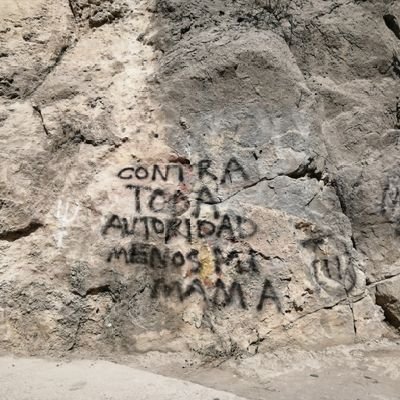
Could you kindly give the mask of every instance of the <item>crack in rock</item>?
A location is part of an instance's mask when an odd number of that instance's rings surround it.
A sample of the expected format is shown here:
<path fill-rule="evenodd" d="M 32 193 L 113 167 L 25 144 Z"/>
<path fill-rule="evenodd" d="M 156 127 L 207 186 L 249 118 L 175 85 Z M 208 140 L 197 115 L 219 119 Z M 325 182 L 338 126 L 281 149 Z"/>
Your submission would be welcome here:
<path fill-rule="evenodd" d="M 46 135 L 46 136 L 50 136 L 50 134 L 48 128 L 47 128 L 45 123 L 44 120 L 41 109 L 40 108 L 38 105 L 32 105 L 32 106 L 34 110 L 38 115 L 40 119 L 41 123 L 41 124 Z"/>

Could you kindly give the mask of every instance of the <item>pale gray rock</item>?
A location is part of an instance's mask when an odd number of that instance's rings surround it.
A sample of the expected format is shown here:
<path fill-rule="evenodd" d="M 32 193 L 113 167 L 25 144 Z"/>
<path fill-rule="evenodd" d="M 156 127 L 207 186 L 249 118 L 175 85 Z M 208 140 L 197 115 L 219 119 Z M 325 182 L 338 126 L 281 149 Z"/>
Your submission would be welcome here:
<path fill-rule="evenodd" d="M 207 359 L 223 359 L 292 346 L 312 349 L 396 335 L 399 321 L 398 259 L 400 186 L 398 143 L 400 124 L 398 41 L 395 18 L 400 18 L 400 6 L 380 1 L 187 1 L 175 0 L 42 2 L 38 1 L 1 4 L 0 57 L 0 135 L 1 151 L 0 210 L 0 285 L 1 347 L 21 353 L 84 351 L 95 354 L 190 350 Z"/>

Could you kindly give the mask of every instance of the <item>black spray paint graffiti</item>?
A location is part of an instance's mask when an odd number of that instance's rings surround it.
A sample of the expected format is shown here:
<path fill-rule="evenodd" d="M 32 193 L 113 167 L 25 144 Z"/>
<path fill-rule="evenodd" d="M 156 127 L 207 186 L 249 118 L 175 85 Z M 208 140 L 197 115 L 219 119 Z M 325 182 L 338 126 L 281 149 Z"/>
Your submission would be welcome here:
<path fill-rule="evenodd" d="M 179 190 L 178 190 L 173 193 L 169 193 L 160 188 L 153 189 L 147 186 L 133 185 L 126 185 L 126 189 L 132 190 L 133 194 L 135 212 L 140 213 L 142 212 L 144 207 L 155 213 L 167 213 L 174 216 L 183 214 L 185 212 L 190 208 L 190 202 L 188 197 Z"/>
<path fill-rule="evenodd" d="M 177 216 L 181 215 L 190 209 L 191 205 L 190 198 L 180 190 L 176 190 L 174 193 L 170 193 L 161 188 L 156 188 L 154 189 L 147 186 L 133 185 L 126 185 L 126 188 L 132 191 L 134 204 L 134 211 L 139 214 L 146 210 L 157 214 L 160 213 L 166 213 L 173 216 Z M 214 219 L 219 218 L 220 214 L 218 207 L 220 201 L 212 194 L 210 189 L 206 186 L 203 186 L 200 190 L 195 193 L 194 209 L 191 214 L 195 218 L 199 218 L 203 207 L 209 206 L 212 207 Z"/>
<path fill-rule="evenodd" d="M 198 250 L 190 249 L 186 254 L 179 251 L 172 252 L 167 246 L 161 249 L 154 245 L 146 243 L 133 243 L 127 248 L 121 246 L 110 250 L 107 261 L 119 260 L 127 264 L 131 264 L 143 267 L 148 267 L 152 270 L 168 270 L 173 273 L 186 266 L 189 276 L 200 274 L 204 267 Z M 162 294 L 167 298 L 175 294 L 179 300 L 183 301 L 195 292 L 200 293 L 207 305 L 214 304 L 225 306 L 239 304 L 243 309 L 247 308 L 242 285 L 234 280 L 229 288 L 219 276 L 213 285 L 215 290 L 212 295 L 207 294 L 209 288 L 202 285 L 200 278 L 195 278 L 187 288 L 183 291 L 183 284 L 177 280 L 167 283 L 165 278 L 156 279 L 152 291 L 152 297 L 155 298 Z M 246 274 L 260 275 L 257 257 L 261 254 L 251 249 L 245 253 L 235 250 L 224 253 L 218 246 L 211 249 L 214 268 L 212 272 L 218 276 L 227 268 L 240 275 Z M 266 301 L 271 299 L 280 313 L 282 309 L 280 301 L 270 280 L 265 279 L 256 308 L 258 312 L 262 310 Z M 262 254 L 263 259 L 269 258 Z M 238 302 L 233 301 L 236 296 Z"/>
<path fill-rule="evenodd" d="M 178 281 L 167 283 L 163 277 L 155 281 L 152 289 L 151 298 L 158 298 L 162 296 L 166 298 L 174 297 L 182 302 L 195 293 L 199 294 L 207 305 L 219 305 L 225 307 L 230 305 L 237 304 L 243 309 L 248 308 L 241 284 L 234 281 L 229 288 L 219 277 L 212 288 L 207 288 L 202 284 L 201 280 L 197 278 L 193 280 L 185 287 Z M 281 303 L 269 279 L 265 279 L 262 288 L 256 308 L 258 312 L 263 309 L 265 304 L 269 301 L 273 303 L 278 311 L 282 312 Z"/>
<path fill-rule="evenodd" d="M 225 185 L 249 179 L 247 172 L 235 157 L 231 157 L 225 164 L 221 174 L 217 173 L 212 161 L 208 159 L 201 160 L 195 165 L 177 160 L 173 164 L 161 165 L 141 165 L 131 166 L 121 169 L 117 175 L 125 184 L 132 197 L 132 207 L 133 215 L 129 218 L 115 214 L 109 215 L 102 229 L 103 236 L 116 235 L 122 238 L 132 237 L 132 242 L 126 246 L 117 246 L 108 251 L 107 262 L 120 262 L 142 268 L 147 268 L 154 281 L 151 297 L 175 298 L 182 302 L 196 293 L 201 296 L 206 304 L 222 306 L 237 305 L 244 309 L 248 308 L 248 301 L 245 297 L 244 283 L 232 280 L 232 276 L 257 276 L 262 284 L 255 307 L 260 312 L 266 303 L 273 302 L 278 310 L 282 311 L 280 301 L 270 280 L 260 276 L 260 268 L 257 258 L 261 253 L 252 250 L 225 250 L 221 241 L 227 240 L 231 243 L 237 243 L 255 235 L 258 230 L 257 224 L 251 219 L 235 213 L 221 213 L 219 209 L 220 200 L 205 183 L 213 181 L 220 185 Z M 186 182 L 189 178 L 200 185 L 189 198 Z M 180 239 L 189 247 L 185 251 L 170 248 L 175 239 Z M 191 247 L 201 247 L 201 243 L 207 244 L 208 255 L 206 260 L 201 257 L 199 250 Z M 183 279 L 176 279 L 171 276 L 190 277 L 191 282 L 184 287 Z M 224 272 L 229 272 L 231 283 L 227 284 L 223 281 Z M 212 216 L 207 218 L 202 217 L 204 210 Z M 176 190 L 171 190 L 170 183 L 178 185 Z M 262 255 L 264 260 L 269 258 Z"/>
<path fill-rule="evenodd" d="M 188 268 L 189 273 L 198 273 L 202 271 L 204 267 L 198 249 L 190 249 L 185 252 L 172 250 L 168 247 L 161 248 L 153 244 L 136 242 L 127 247 L 121 246 L 115 247 L 109 251 L 107 258 L 107 262 L 118 260 L 122 261 L 126 264 L 140 265 L 148 267 L 153 270 L 156 269 L 170 269 L 175 270 L 184 266 Z M 238 274 L 259 274 L 259 267 L 257 258 L 261 254 L 251 249 L 245 252 L 236 250 L 224 252 L 220 247 L 215 246 L 210 249 L 210 257 L 212 264 L 213 273 L 220 275 L 226 267 Z M 267 256 L 261 255 L 262 259 L 267 259 Z"/>
<path fill-rule="evenodd" d="M 151 238 L 161 238 L 167 245 L 173 238 L 183 238 L 188 243 L 192 243 L 193 238 L 198 239 L 225 239 L 233 241 L 249 238 L 256 234 L 257 230 L 257 226 L 255 222 L 248 218 L 237 215 L 232 215 L 226 214 L 220 217 L 215 221 L 211 221 L 204 219 L 200 219 L 193 221 L 188 218 L 172 218 L 162 219 L 150 216 L 136 217 L 129 219 L 113 214 L 107 220 L 102 231 L 103 235 L 107 235 L 111 232 L 116 232 L 122 237 L 132 236 L 136 239 L 144 240 L 148 241 Z"/>
<path fill-rule="evenodd" d="M 120 170 L 117 176 L 121 179 L 128 180 L 135 179 L 140 181 L 145 180 L 157 181 L 159 179 L 165 182 L 169 181 L 172 175 L 174 175 L 175 179 L 177 178 L 179 182 L 183 182 L 184 178 L 184 173 L 182 165 L 168 164 L 168 165 L 161 167 L 158 165 L 154 165 L 151 167 L 140 166 L 136 167 L 127 167 Z"/>
<path fill-rule="evenodd" d="M 141 165 L 134 167 L 132 166 L 121 169 L 117 176 L 121 179 L 125 180 L 152 181 L 154 182 L 160 180 L 164 182 L 167 182 L 171 180 L 176 180 L 180 182 L 184 182 L 184 167 L 180 164 L 169 164 L 161 166 L 157 164 L 155 164 L 149 167 Z M 200 180 L 208 178 L 223 184 L 237 180 L 247 180 L 248 176 L 244 169 L 235 157 L 231 157 L 225 165 L 222 175 L 219 177 L 212 172 L 212 160 L 206 159 L 201 160 L 193 167 L 197 169 L 197 175 Z M 191 165 L 189 168 L 193 168 Z"/>
<path fill-rule="evenodd" d="M 338 256 L 331 256 L 329 257 L 319 257 L 314 260 L 312 265 L 314 277 L 319 285 L 327 292 L 338 291 L 344 290 L 347 293 L 351 292 L 355 287 L 357 283 L 357 275 L 353 266 L 349 263 L 341 262 L 340 257 Z"/>
<path fill-rule="evenodd" d="M 351 262 L 351 255 L 346 249 L 346 245 L 343 244 L 344 251 L 340 252 L 337 250 L 330 252 L 334 254 L 329 256 L 321 249 L 328 244 L 328 236 L 324 236 L 316 235 L 316 236 L 303 241 L 302 244 L 305 248 L 309 248 L 314 254 L 314 259 L 311 266 L 312 274 L 317 285 L 329 294 L 349 293 L 357 286 L 357 274 L 354 267 Z M 337 253 L 342 253 L 342 256 L 338 256 Z"/>

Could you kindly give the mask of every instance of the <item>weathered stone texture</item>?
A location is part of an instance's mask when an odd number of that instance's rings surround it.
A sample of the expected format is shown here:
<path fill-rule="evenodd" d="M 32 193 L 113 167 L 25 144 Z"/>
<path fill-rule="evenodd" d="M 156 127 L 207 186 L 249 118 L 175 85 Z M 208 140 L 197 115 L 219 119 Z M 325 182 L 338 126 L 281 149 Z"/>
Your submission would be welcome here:
<path fill-rule="evenodd" d="M 316 348 L 397 334 L 400 319 L 399 264 L 400 170 L 398 139 L 400 131 L 399 40 L 396 29 L 400 8 L 396 2 L 319 0 L 193 1 L 189 0 L 121 1 L 5 1 L 0 6 L 0 258 L 0 339 L 2 348 L 29 353 L 79 351 L 98 353 L 189 349 L 208 357 L 228 357 L 286 346 Z"/>

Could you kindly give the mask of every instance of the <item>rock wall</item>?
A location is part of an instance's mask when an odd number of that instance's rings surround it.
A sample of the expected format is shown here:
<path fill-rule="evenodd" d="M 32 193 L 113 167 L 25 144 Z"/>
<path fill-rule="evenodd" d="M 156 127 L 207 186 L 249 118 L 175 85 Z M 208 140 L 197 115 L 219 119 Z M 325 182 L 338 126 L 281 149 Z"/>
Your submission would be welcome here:
<path fill-rule="evenodd" d="M 85 351 L 96 354 L 189 349 L 207 357 L 227 357 L 288 346 L 316 348 L 396 335 L 400 322 L 400 266 L 399 262 L 400 182 L 399 130 L 400 126 L 399 76 L 400 5 L 394 1 L 282 0 L 140 0 L 75 0 L 51 1 L 3 0 L 0 6 L 0 172 L 0 340 L 2 349 L 27 353 Z"/>

